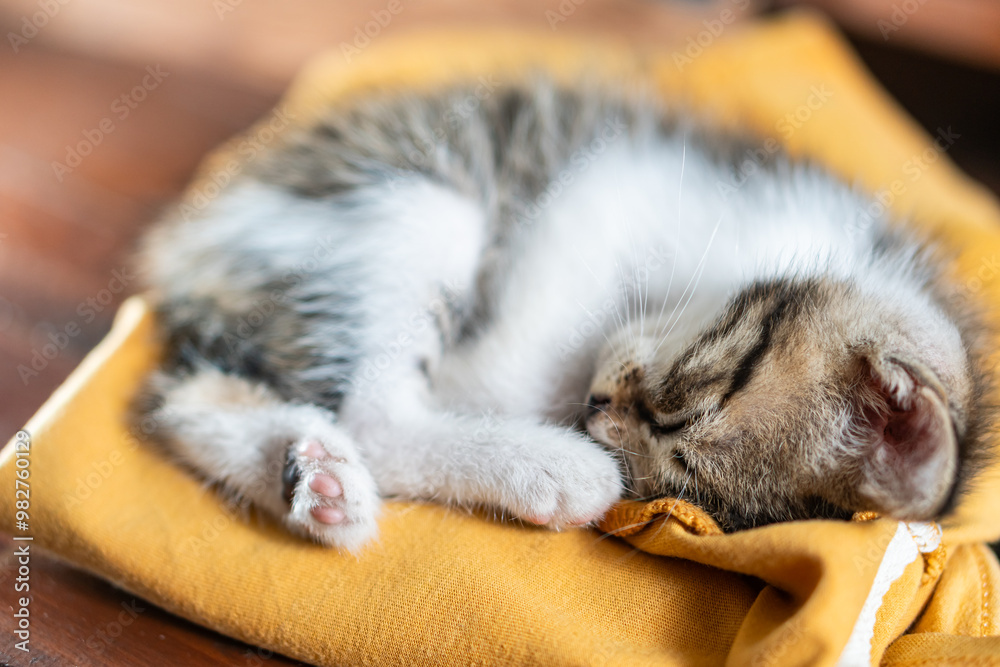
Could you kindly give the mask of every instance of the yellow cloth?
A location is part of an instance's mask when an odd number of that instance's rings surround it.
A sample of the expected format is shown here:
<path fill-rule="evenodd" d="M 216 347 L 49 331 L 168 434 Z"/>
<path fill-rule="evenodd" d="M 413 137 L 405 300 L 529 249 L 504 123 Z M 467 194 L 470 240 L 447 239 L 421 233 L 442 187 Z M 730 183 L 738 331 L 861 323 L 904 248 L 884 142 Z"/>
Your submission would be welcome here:
<path fill-rule="evenodd" d="M 41 546 L 181 616 L 248 642 L 323 665 L 518 664 L 582 665 L 819 665 L 880 663 L 893 665 L 1000 664 L 1000 567 L 983 542 L 1000 537 L 1000 485 L 995 467 L 944 533 L 943 546 L 934 548 L 938 529 L 878 520 L 796 522 L 723 536 L 697 508 L 667 500 L 621 504 L 603 523 L 623 539 L 582 530 L 554 533 L 426 504 L 389 502 L 381 522 L 381 539 L 357 558 L 303 543 L 263 520 L 230 515 L 213 492 L 129 436 L 121 423 L 129 397 L 158 355 L 151 320 L 143 302 L 133 299 L 122 308 L 113 331 L 29 423 L 31 508 L 28 534 Z M 1000 304 L 1000 287 L 992 263 L 1000 250 L 1000 210 L 993 198 L 962 176 L 919 129 L 877 88 L 831 29 L 807 14 L 741 29 L 735 26 L 688 63 L 667 52 L 634 56 L 629 49 L 523 35 L 446 33 L 380 41 L 346 66 L 339 52 L 307 69 L 286 99 L 283 116 L 304 123 L 319 107 L 381 85 L 425 87 L 463 77 L 491 76 L 502 82 L 527 68 L 545 67 L 562 77 L 584 72 L 650 77 L 671 99 L 681 99 L 723 122 L 746 123 L 868 187 L 892 194 L 892 205 L 964 249 L 957 264 L 966 288 L 955 298 L 983 297 Z M 0 513 L 4 524 L 14 530 L 14 455 L 8 446 L 0 460 Z M 189 201 L 211 195 L 210 176 L 238 153 L 239 141 L 206 162 Z M 255 138 L 269 138 L 261 124 Z"/>

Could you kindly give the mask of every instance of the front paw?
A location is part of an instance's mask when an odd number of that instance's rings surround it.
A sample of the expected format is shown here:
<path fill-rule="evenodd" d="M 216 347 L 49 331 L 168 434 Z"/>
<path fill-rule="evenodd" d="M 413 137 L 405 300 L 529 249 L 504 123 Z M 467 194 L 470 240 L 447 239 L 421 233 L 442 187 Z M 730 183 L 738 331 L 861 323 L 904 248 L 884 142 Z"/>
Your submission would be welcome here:
<path fill-rule="evenodd" d="M 511 497 L 507 505 L 516 515 L 526 521 L 558 530 L 565 527 L 588 525 L 596 522 L 620 499 L 623 489 L 622 479 L 618 464 L 612 456 L 590 441 L 571 435 L 533 448 L 530 454 L 514 462 L 517 469 L 513 471 Z"/>
<path fill-rule="evenodd" d="M 337 446 L 336 438 L 306 437 L 293 444 L 288 453 L 287 463 L 282 476 L 283 492 L 289 509 L 283 520 L 292 531 L 326 545 L 354 551 L 375 537 L 377 530 L 376 518 L 379 505 L 377 490 L 368 470 L 345 449 Z"/>

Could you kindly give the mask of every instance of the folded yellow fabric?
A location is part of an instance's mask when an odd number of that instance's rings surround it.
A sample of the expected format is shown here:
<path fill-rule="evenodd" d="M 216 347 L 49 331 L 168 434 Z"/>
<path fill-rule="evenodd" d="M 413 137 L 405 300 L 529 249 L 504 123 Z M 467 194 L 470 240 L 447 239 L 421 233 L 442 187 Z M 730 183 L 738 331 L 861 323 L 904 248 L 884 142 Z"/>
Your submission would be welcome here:
<path fill-rule="evenodd" d="M 945 528 L 858 516 L 854 522 L 819 521 L 777 525 L 725 536 L 695 507 L 668 499 L 618 505 L 601 526 L 618 537 L 582 530 L 555 533 L 427 504 L 390 503 L 382 516 L 380 540 L 357 558 L 303 543 L 263 520 L 232 515 L 213 492 L 130 436 L 122 421 L 131 394 L 158 357 L 154 325 L 145 304 L 137 298 L 123 306 L 112 332 L 29 423 L 31 497 L 27 530 L 15 531 L 14 494 L 0 494 L 0 518 L 17 534 L 177 614 L 242 640 L 322 665 L 517 664 L 574 665 L 863 665 L 1000 664 L 1000 566 L 982 542 L 1000 537 L 1000 475 L 995 465 Z M 347 66 L 339 52 L 307 69 L 274 115 L 206 161 L 187 199 L 194 207 L 211 198 L 222 173 L 240 171 L 240 157 L 271 141 L 284 124 L 307 122 L 320 108 L 382 86 L 426 87 L 486 75 L 499 81 L 542 67 L 558 76 L 599 75 L 645 77 L 672 100 L 681 100 L 724 123 L 747 124 L 798 153 L 814 157 L 880 195 L 886 204 L 936 231 L 962 251 L 955 267 L 964 280 L 954 298 L 982 298 L 1000 307 L 1000 287 L 994 267 L 1000 248 L 1000 208 L 984 191 L 961 175 L 944 156 L 956 129 L 942 128 L 937 144 L 914 125 L 873 83 L 835 34 L 815 17 L 800 15 L 729 32 L 691 59 L 669 52 L 636 55 L 624 46 L 589 44 L 521 34 L 432 34 L 376 43 Z M 16 458 L 10 445 L 0 457 L 0 486 L 13 490 Z"/>

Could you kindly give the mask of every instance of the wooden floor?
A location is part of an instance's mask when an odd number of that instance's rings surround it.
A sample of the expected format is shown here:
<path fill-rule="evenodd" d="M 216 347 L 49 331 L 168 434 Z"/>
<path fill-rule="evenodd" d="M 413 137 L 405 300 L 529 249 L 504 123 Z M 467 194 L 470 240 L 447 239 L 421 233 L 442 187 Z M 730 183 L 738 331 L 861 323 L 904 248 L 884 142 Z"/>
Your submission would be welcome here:
<path fill-rule="evenodd" d="M 311 54 L 350 38 L 356 26 L 386 2 L 308 0 L 285 12 L 274 2 L 228 3 L 233 12 L 220 14 L 195 0 L 135 0 L 128 5 L 104 0 L 76 0 L 16 52 L 7 42 L 0 49 L 0 443 L 11 436 L 108 330 L 115 307 L 134 287 L 124 261 L 142 227 L 181 190 L 201 155 L 269 110 L 295 69 Z M 12 649 L 12 618 L 0 613 L 0 663 L 16 665 L 294 665 L 196 627 L 47 557 L 32 560 L 35 625 L 30 660 Z M 964 66 L 874 40 L 856 43 L 869 65 L 922 123 L 931 129 L 951 124 L 965 134 L 951 157 L 1000 193 L 1000 76 L 987 65 Z M 702 19 L 691 7 L 633 1 L 588 0 L 564 29 L 609 31 L 649 43 L 680 36 Z M 560 5 L 511 0 L 493 5 L 426 0 L 391 29 L 459 22 L 517 23 L 549 31 L 545 11 Z M 0 0 L 0 34 L 19 33 L 36 3 Z M 0 538 L 0 592 L 10 597 L 15 570 L 10 538 Z M 157 82 L 137 100 L 121 100 L 145 79 Z M 79 334 L 63 337 L 67 325 L 77 325 Z"/>
<path fill-rule="evenodd" d="M 116 306 L 133 285 L 114 295 L 127 254 L 142 226 L 183 186 L 200 155 L 265 112 L 277 96 L 193 71 L 175 70 L 123 121 L 109 109 L 114 99 L 143 80 L 143 68 L 39 47 L 13 56 L 9 50 L 0 49 L 0 227 L 0 435 L 6 442 L 107 331 Z M 182 621 L 95 578 L 39 555 L 33 555 L 31 577 L 33 630 L 30 655 L 13 650 L 12 617 L 0 614 L 0 663 L 60 667 L 72 665 L 255 665 L 272 656 Z M 117 125 L 60 183 L 50 163 L 64 160 L 66 147 L 85 139 L 83 133 L 110 115 Z M 4 599 L 11 598 L 17 565 L 13 558 L 13 542 L 4 536 L 0 542 L 0 590 Z M 54 358 L 31 361 L 50 341 L 49 335 L 77 322 L 79 331 Z M 268 665 L 299 664 L 276 657 L 266 661 Z M 18 366 L 40 371 L 35 375 L 18 372 Z M 142 610 L 133 619 L 126 610 Z M 130 624 L 121 627 L 122 612 Z"/>
<path fill-rule="evenodd" d="M 141 228 L 182 188 L 203 153 L 265 113 L 303 62 L 316 53 L 356 39 L 354 31 L 386 6 L 385 0 L 299 0 L 293 12 L 273 0 L 242 4 L 234 0 L 206 3 L 201 0 L 130 0 L 127 12 L 108 0 L 73 0 L 26 44 L 8 49 L 9 35 L 24 32 L 23 23 L 37 8 L 34 1 L 0 0 L 0 34 L 6 36 L 0 48 L 0 397 L 0 442 L 6 442 L 108 329 L 112 313 L 124 294 L 107 294 Z M 672 12 L 642 0 L 588 0 L 558 30 L 609 32 L 647 43 L 675 39 L 701 18 L 685 7 Z M 544 12 L 558 7 L 559 1 L 507 0 L 497 5 L 427 0 L 401 13 L 379 36 L 440 24 L 515 24 L 552 33 Z M 52 337 L 73 323 L 81 329 L 52 359 L 42 356 Z M 147 77 L 148 69 L 160 72 L 163 80 L 133 103 L 131 91 Z M 112 298 L 107 304 L 89 305 L 87 300 Z M 100 132 L 101 121 L 112 123 L 111 132 Z M 101 41 L 91 34 L 103 30 Z"/>
<path fill-rule="evenodd" d="M 277 96 L 243 88 L 194 72 L 174 70 L 122 121 L 111 109 L 114 100 L 143 80 L 143 68 L 37 49 L 14 55 L 0 48 L 0 267 L 0 394 L 4 398 L 0 418 L 0 437 L 9 438 L 106 332 L 116 305 L 133 288 L 123 264 L 140 228 L 181 189 L 200 155 L 266 111 Z M 66 163 L 68 146 L 91 145 L 86 133 L 101 140 L 60 182 L 51 163 Z M 102 137 L 98 124 L 108 117 L 116 124 L 113 132 Z M 72 338 L 57 335 L 75 322 L 80 333 Z M 53 339 L 64 347 L 51 357 Z"/>

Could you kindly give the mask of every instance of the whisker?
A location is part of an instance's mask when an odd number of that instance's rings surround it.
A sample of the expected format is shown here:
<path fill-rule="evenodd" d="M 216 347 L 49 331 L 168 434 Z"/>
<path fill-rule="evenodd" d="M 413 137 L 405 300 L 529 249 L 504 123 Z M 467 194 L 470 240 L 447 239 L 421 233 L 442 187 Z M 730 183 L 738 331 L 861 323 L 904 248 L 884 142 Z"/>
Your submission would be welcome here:
<path fill-rule="evenodd" d="M 632 322 L 631 317 L 632 307 L 629 302 L 629 296 L 624 271 L 620 261 L 616 261 L 615 266 L 619 277 L 621 294 L 624 302 L 623 307 L 626 321 L 624 327 L 625 334 L 629 337 L 629 341 L 634 352 L 636 346 L 636 342 L 632 328 Z"/>
<path fill-rule="evenodd" d="M 634 524 L 628 525 L 606 533 L 595 541 L 599 541 L 608 537 L 614 536 L 615 534 L 634 527 L 645 526 L 658 519 L 663 519 L 653 536 L 654 539 L 665 526 L 682 498 L 685 489 L 690 478 L 690 473 L 684 483 L 681 490 L 670 509 L 667 513 L 658 515 L 648 520 Z M 636 549 L 619 559 L 620 562 L 633 556 Z"/>
<path fill-rule="evenodd" d="M 600 329 L 601 334 L 607 343 L 609 348 L 615 356 L 615 360 L 623 367 L 626 365 L 622 361 L 618 351 L 602 326 Z M 594 319 L 596 319 L 594 315 L 584 305 L 577 301 L 577 305 L 581 307 L 587 315 Z"/>
<path fill-rule="evenodd" d="M 635 298 L 638 307 L 637 314 L 639 321 L 640 328 L 637 342 L 643 338 L 645 319 L 644 321 L 645 307 L 642 296 L 643 292 L 640 284 L 641 280 L 641 275 L 639 269 L 638 255 L 631 225 L 625 224 L 631 252 L 631 260 L 633 279 L 633 288 L 635 291 Z"/>
<path fill-rule="evenodd" d="M 681 310 L 675 320 L 674 313 L 678 310 L 676 305 L 668 318 L 668 322 L 672 322 L 668 330 L 662 337 L 654 350 L 654 354 L 668 337 L 682 317 L 692 299 L 699 284 L 705 268 L 708 255 L 726 213 L 722 213 L 717 221 L 704 252 L 697 265 L 695 274 L 689 282 L 681 296 L 682 300 L 690 288 L 690 293 Z"/>
<path fill-rule="evenodd" d="M 677 265 L 678 251 L 680 243 L 680 236 L 683 186 L 686 161 L 686 141 L 687 137 L 685 135 L 682 145 L 681 174 L 679 178 L 676 221 L 672 263 L 670 275 L 667 288 L 664 294 L 664 298 L 657 316 L 657 323 L 661 319 L 671 291 Z"/>
<path fill-rule="evenodd" d="M 631 500 L 638 502 L 642 502 L 656 499 L 663 497 L 659 494 L 651 494 L 651 495 L 633 498 Z M 650 477 L 642 478 L 643 479 L 647 479 Z"/>
<path fill-rule="evenodd" d="M 633 350 L 637 349 L 637 344 L 632 327 L 632 321 L 631 316 L 634 305 L 630 306 L 628 296 L 628 286 L 620 260 L 617 264 L 622 283 L 622 289 L 625 300 L 625 310 L 628 321 L 627 332 L 631 337 Z M 625 227 L 633 257 L 632 266 L 634 272 L 635 270 L 635 249 L 634 240 L 631 233 L 631 227 L 626 220 L 621 220 Z M 616 192 L 618 196 L 620 206 L 618 210 L 624 211 L 625 207 L 621 205 L 622 199 L 620 183 L 616 183 Z"/>
<path fill-rule="evenodd" d="M 597 538 L 595 539 L 595 543 L 614 536 L 624 531 L 634 528 L 647 525 L 656 519 L 658 517 L 653 517 L 653 518 L 640 522 L 619 527 L 611 531 L 606 532 Z"/>
<path fill-rule="evenodd" d="M 616 430 L 616 434 L 618 437 L 620 443 L 621 441 L 621 431 L 610 414 L 603 408 L 599 406 L 592 406 L 586 403 L 567 403 L 567 405 L 578 405 L 586 407 L 593 407 L 611 419 L 612 425 Z M 644 454 L 624 449 L 624 445 L 618 445 L 617 450 L 639 457 L 652 458 L 652 456 L 648 454 Z M 617 411 L 615 409 L 616 415 L 620 420 L 620 416 L 617 415 Z"/>
<path fill-rule="evenodd" d="M 574 246 L 574 250 L 577 252 L 578 258 L 604 292 L 610 297 L 616 318 L 620 327 L 624 330 L 628 328 L 624 317 L 619 309 L 616 294 L 613 294 L 605 284 L 605 281 L 600 279 L 589 264 L 584 258 L 578 246 Z M 615 350 L 616 360 L 620 361 L 620 357 Z"/>
<path fill-rule="evenodd" d="M 624 453 L 625 451 L 620 429 L 613 418 L 602 408 L 598 406 L 597 409 L 601 411 L 606 416 L 611 420 L 612 425 L 615 429 L 617 438 L 620 444 L 618 450 Z M 635 481 L 631 479 L 631 469 L 624 457 L 622 454 L 622 460 L 624 464 L 627 481 L 627 486 L 633 486 Z"/>
<path fill-rule="evenodd" d="M 629 454 L 633 456 L 645 458 L 652 458 L 652 456 L 650 455 L 623 449 L 622 447 L 619 447 L 619 450 Z M 647 478 L 642 478 L 645 479 Z"/>

